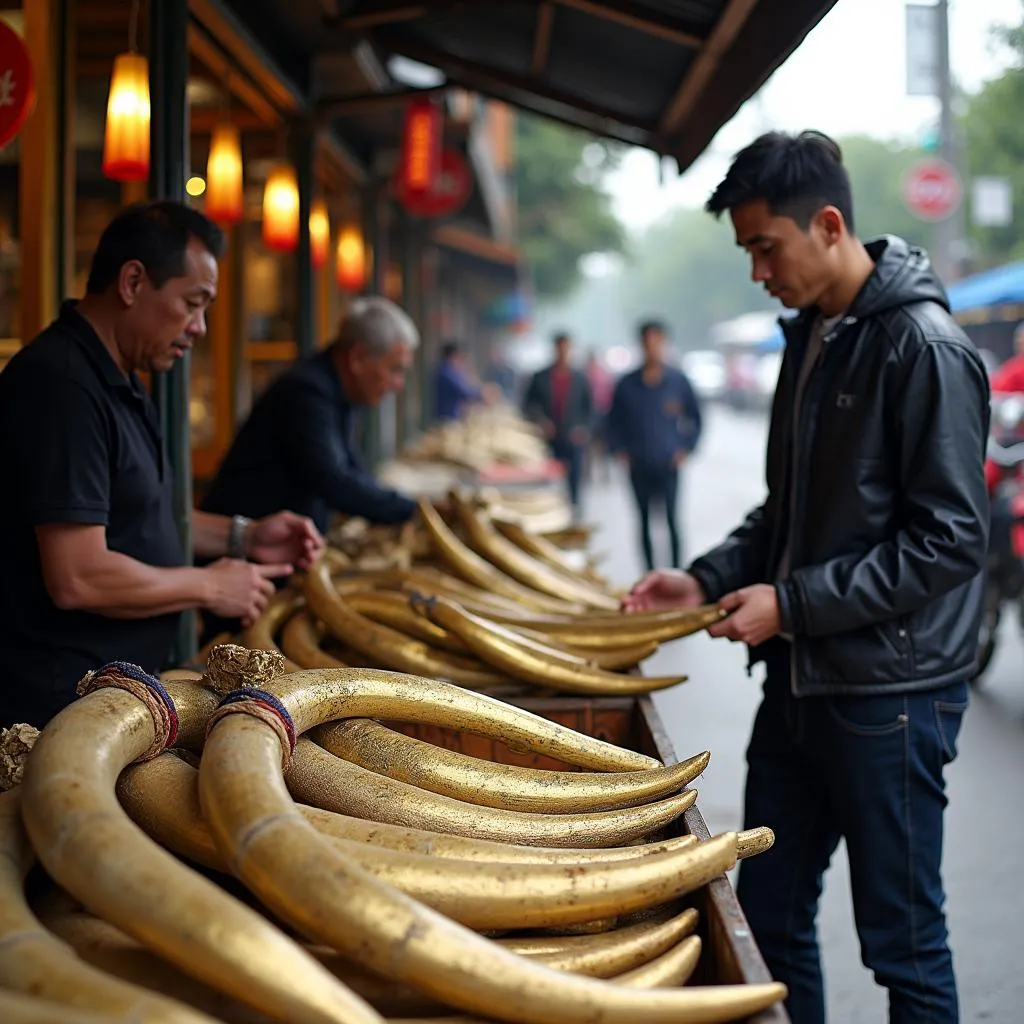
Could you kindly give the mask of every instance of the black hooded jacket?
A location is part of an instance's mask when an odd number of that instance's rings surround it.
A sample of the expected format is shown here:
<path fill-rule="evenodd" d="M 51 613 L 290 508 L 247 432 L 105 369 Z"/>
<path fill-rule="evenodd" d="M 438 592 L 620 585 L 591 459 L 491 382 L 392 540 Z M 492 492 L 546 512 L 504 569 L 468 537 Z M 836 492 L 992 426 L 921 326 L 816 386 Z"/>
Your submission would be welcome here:
<path fill-rule="evenodd" d="M 792 473 L 794 392 L 816 309 L 783 323 L 787 344 L 774 403 L 767 455 L 767 499 L 719 546 L 690 567 L 711 600 L 754 583 L 776 583 L 784 634 L 792 635 L 792 688 L 797 695 L 890 693 L 929 689 L 967 678 L 974 670 L 982 605 L 989 508 L 983 470 L 989 423 L 989 388 L 985 368 L 974 348 L 950 316 L 947 298 L 924 253 L 891 236 L 867 245 L 877 267 L 846 314 L 825 339 L 818 364 L 807 385 L 800 413 L 800 465 Z M 796 487 L 789 574 L 776 582 L 789 527 L 790 479 Z M 762 648 L 751 651 L 752 663 L 768 653 Z"/>

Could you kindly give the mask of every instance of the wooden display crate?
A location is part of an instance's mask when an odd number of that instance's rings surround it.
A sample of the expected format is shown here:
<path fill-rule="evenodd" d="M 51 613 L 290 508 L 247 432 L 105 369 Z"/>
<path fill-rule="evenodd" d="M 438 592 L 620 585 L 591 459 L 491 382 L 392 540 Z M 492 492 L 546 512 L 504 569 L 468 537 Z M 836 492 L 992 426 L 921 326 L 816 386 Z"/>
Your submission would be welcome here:
<path fill-rule="evenodd" d="M 615 698 L 539 698 L 515 696 L 501 699 L 586 734 L 657 758 L 667 765 L 679 760 L 652 700 L 648 696 Z M 772 980 L 749 929 L 729 879 L 723 874 L 692 896 L 692 904 L 701 912 L 699 931 L 704 941 L 704 950 L 694 982 L 703 984 L 758 983 Z M 472 756 L 503 763 L 543 769 L 563 770 L 568 766 L 547 757 L 512 750 L 498 741 L 434 726 L 391 722 L 387 725 L 416 738 Z M 697 803 L 669 828 L 668 834 L 692 834 L 704 839 L 710 836 Z M 790 1024 L 784 1007 L 779 1005 L 750 1019 L 748 1024 Z"/>

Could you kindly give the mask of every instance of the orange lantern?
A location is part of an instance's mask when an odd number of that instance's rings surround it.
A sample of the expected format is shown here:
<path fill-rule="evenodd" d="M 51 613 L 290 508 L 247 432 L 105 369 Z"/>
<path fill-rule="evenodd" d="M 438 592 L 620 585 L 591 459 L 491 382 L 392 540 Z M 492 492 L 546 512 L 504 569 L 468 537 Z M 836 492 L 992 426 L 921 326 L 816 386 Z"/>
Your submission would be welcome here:
<path fill-rule="evenodd" d="M 115 56 L 108 100 L 102 168 L 104 175 L 113 180 L 122 182 L 143 181 L 148 178 L 150 162 L 150 100 L 148 62 L 146 57 L 133 51 Z"/>
<path fill-rule="evenodd" d="M 217 224 L 227 227 L 237 224 L 243 219 L 244 212 L 243 199 L 243 163 L 238 129 L 231 125 L 221 125 L 214 130 L 211 140 L 207 168 L 205 213 Z"/>
<path fill-rule="evenodd" d="M 401 189 L 410 194 L 419 195 L 431 192 L 440 171 L 442 140 L 441 110 L 430 98 L 411 101 L 407 106 L 403 134 L 401 165 Z"/>
<path fill-rule="evenodd" d="M 327 264 L 330 244 L 330 221 L 326 204 L 322 198 L 314 201 L 311 207 L 309 218 L 310 248 L 312 266 L 319 271 Z"/>
<path fill-rule="evenodd" d="M 336 279 L 339 286 L 346 291 L 355 292 L 361 290 L 365 283 L 367 274 L 367 259 L 363 237 L 359 229 L 351 224 L 341 230 L 336 251 Z"/>
<path fill-rule="evenodd" d="M 299 197 L 295 170 L 287 165 L 281 165 L 271 170 L 266 182 L 263 200 L 263 239 L 268 248 L 284 252 L 291 252 L 297 248 L 299 229 Z"/>

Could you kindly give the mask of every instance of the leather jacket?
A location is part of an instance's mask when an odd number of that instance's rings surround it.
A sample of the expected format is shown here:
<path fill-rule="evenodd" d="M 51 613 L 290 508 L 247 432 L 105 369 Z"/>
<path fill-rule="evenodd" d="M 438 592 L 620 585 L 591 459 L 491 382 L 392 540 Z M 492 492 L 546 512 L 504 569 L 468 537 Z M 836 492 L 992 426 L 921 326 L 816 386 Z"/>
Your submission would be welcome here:
<path fill-rule="evenodd" d="M 974 347 L 951 318 L 947 298 L 924 252 L 888 236 L 866 246 L 877 266 L 844 317 L 828 333 L 800 404 L 800 462 L 793 473 L 794 391 L 817 309 L 781 322 L 787 342 L 773 406 L 766 464 L 768 498 L 719 547 L 695 561 L 690 570 L 712 600 L 753 583 L 774 583 L 777 590 L 783 633 L 792 638 L 792 691 L 797 695 L 894 693 L 936 688 L 974 674 L 990 510 L 983 469 L 989 425 L 989 386 L 985 368 Z M 790 567 L 785 579 L 776 579 L 791 524 Z M 765 646 L 751 651 L 751 664 L 764 658 Z"/>

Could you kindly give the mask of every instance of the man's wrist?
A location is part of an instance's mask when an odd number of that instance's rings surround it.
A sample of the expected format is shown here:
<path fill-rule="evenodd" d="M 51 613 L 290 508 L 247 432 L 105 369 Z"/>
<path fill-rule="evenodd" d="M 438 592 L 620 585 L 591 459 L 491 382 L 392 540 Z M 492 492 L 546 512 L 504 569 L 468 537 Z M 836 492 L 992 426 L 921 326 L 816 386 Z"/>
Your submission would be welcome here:
<path fill-rule="evenodd" d="M 239 514 L 231 517 L 228 534 L 227 545 L 227 557 L 242 559 L 247 558 L 250 544 L 252 520 Z"/>

